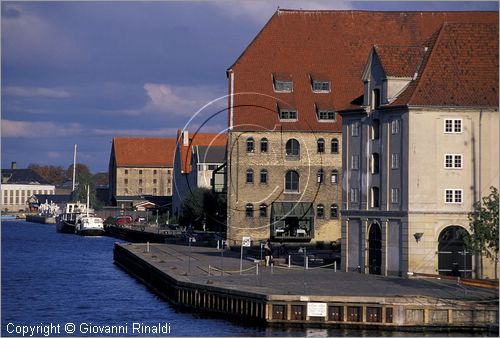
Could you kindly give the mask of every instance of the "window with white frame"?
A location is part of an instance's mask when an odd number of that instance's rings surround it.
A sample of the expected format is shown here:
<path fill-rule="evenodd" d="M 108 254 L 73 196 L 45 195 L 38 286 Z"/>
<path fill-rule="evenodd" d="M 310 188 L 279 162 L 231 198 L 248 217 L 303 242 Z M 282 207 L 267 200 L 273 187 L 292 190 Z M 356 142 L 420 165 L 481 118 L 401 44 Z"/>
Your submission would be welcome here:
<path fill-rule="evenodd" d="M 350 202 L 353 203 L 358 203 L 359 195 L 359 189 L 355 188 L 351 188 L 350 191 Z"/>
<path fill-rule="evenodd" d="M 400 127 L 400 123 L 399 120 L 396 119 L 391 122 L 391 133 L 394 134 L 398 134 L 399 132 Z"/>
<path fill-rule="evenodd" d="M 284 109 L 280 109 L 279 114 L 280 112 L 280 120 L 297 120 L 297 112 L 296 110 Z"/>
<path fill-rule="evenodd" d="M 275 78 L 274 83 L 274 88 L 276 92 L 292 92 L 293 90 L 293 83 L 292 81 L 276 80 Z"/>
<path fill-rule="evenodd" d="M 359 127 L 359 122 L 356 122 L 352 124 L 351 129 L 351 136 L 355 137 L 359 136 L 359 131 L 360 125 Z"/>
<path fill-rule="evenodd" d="M 312 83 L 312 90 L 315 92 L 329 92 L 330 90 L 330 82 L 328 81 L 313 80 Z"/>
<path fill-rule="evenodd" d="M 359 155 L 352 155 L 351 158 L 351 169 L 354 170 L 358 170 L 359 168 Z"/>
<path fill-rule="evenodd" d="M 463 190 L 461 189 L 445 189 L 445 203 L 454 204 L 461 204 L 463 201 Z"/>
<path fill-rule="evenodd" d="M 336 119 L 336 115 L 334 111 L 326 110 L 320 110 L 318 111 L 317 112 L 317 116 L 318 120 L 323 121 L 330 121 L 334 122 Z"/>
<path fill-rule="evenodd" d="M 463 154 L 445 154 L 444 159 L 444 163 L 445 169 L 461 169 L 463 164 L 462 155 Z"/>
<path fill-rule="evenodd" d="M 447 133 L 462 133 L 462 119 L 445 119 L 444 122 L 444 132 Z"/>
<path fill-rule="evenodd" d="M 391 157 L 391 168 L 394 169 L 398 169 L 399 167 L 399 154 L 397 153 L 393 153 Z"/>
<path fill-rule="evenodd" d="M 392 188 L 391 191 L 391 202 L 394 204 L 398 204 L 400 201 L 400 192 L 399 188 Z"/>

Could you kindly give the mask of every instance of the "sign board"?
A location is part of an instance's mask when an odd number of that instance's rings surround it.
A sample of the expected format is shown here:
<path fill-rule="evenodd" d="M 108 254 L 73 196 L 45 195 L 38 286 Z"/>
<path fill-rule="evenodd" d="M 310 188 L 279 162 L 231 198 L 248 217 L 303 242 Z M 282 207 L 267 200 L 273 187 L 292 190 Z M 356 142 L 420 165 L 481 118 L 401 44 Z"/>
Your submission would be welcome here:
<path fill-rule="evenodd" d="M 327 304 L 325 303 L 307 303 L 307 316 L 312 317 L 327 317 Z"/>
<path fill-rule="evenodd" d="M 242 237 L 242 247 L 250 247 L 251 245 L 251 237 Z"/>

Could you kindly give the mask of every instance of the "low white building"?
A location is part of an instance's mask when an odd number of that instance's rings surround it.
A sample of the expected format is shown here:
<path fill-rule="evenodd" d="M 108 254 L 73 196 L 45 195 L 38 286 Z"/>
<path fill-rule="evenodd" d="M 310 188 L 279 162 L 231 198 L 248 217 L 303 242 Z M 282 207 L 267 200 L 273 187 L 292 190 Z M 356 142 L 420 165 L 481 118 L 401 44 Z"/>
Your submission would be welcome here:
<path fill-rule="evenodd" d="M 1 199 L 3 212 L 14 212 L 25 211 L 29 209 L 27 201 L 32 195 L 39 194 L 51 195 L 55 194 L 55 186 L 50 184 L 33 170 L 29 169 L 16 169 L 16 162 L 12 162 L 11 169 L 2 169 Z"/>

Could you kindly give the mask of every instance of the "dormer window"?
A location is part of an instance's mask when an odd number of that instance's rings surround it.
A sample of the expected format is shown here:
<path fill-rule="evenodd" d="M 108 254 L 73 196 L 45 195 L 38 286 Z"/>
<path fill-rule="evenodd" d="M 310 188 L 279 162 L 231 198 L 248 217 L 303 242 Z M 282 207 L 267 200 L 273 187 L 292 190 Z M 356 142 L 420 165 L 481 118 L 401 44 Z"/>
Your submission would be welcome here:
<path fill-rule="evenodd" d="M 312 83 L 312 88 L 313 92 L 330 92 L 330 82 L 328 81 L 317 80 L 313 80 Z"/>
<path fill-rule="evenodd" d="M 281 108 L 279 111 L 280 120 L 291 121 L 296 121 L 297 119 L 297 111 L 295 110 L 285 108 Z"/>
<path fill-rule="evenodd" d="M 336 117 L 336 115 L 335 111 L 327 110 L 319 110 L 317 113 L 318 120 L 321 121 L 328 121 L 332 122 L 335 121 Z"/>
<path fill-rule="evenodd" d="M 273 80 L 274 90 L 277 92 L 292 92 L 293 90 L 293 82 L 290 75 L 288 74 L 273 74 Z"/>

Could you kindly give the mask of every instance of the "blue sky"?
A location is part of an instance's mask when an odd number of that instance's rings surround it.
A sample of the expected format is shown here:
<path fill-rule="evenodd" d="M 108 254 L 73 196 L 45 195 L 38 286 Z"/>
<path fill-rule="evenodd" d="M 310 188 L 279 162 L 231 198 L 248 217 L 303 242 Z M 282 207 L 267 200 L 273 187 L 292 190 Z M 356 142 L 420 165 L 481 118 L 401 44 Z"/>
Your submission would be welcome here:
<path fill-rule="evenodd" d="M 72 163 L 73 144 L 78 144 L 78 161 L 87 164 L 93 172 L 107 171 L 112 138 L 116 136 L 174 136 L 178 128 L 196 129 L 205 119 L 226 106 L 227 81 L 225 72 L 278 8 L 396 10 L 498 10 L 498 2 L 351 2 L 329 1 L 274 1 L 134 2 L 16 2 L 2 1 L 1 138 L 2 168 L 7 168 L 13 160 L 22 168 L 32 163 L 68 166 Z M 226 127 L 226 114 L 222 113 L 211 120 L 201 131 L 218 132 Z M 214 100 L 197 115 L 195 113 Z"/>

